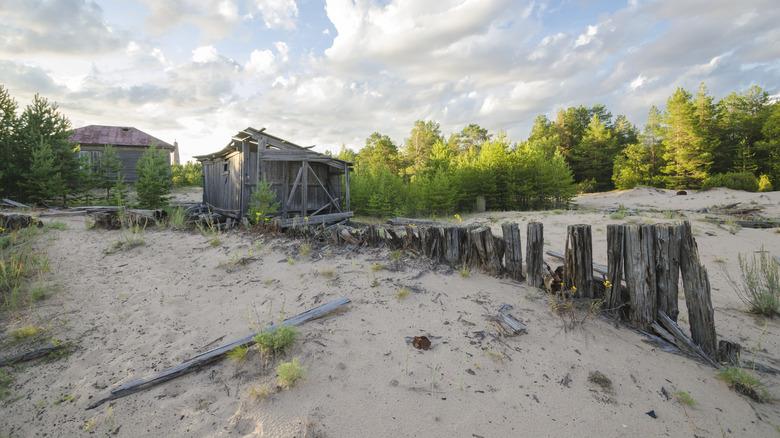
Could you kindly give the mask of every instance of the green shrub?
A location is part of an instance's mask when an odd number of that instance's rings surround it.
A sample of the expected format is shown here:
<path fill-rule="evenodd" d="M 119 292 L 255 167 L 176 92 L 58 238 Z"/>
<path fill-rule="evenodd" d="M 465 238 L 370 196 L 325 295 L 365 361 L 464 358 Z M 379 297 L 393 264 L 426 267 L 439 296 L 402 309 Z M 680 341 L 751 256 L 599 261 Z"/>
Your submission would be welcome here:
<path fill-rule="evenodd" d="M 257 334 L 255 340 L 262 352 L 273 354 L 280 352 L 286 354 L 288 348 L 291 347 L 299 333 L 296 328 L 291 326 L 280 326 L 273 330 L 267 330 Z"/>
<path fill-rule="evenodd" d="M 772 191 L 773 187 L 768 175 L 765 175 L 765 174 L 760 176 L 758 186 L 758 190 L 759 192 L 763 192 Z"/>
<path fill-rule="evenodd" d="M 299 365 L 298 358 L 294 358 L 291 362 L 280 363 L 275 369 L 278 375 L 278 382 L 280 386 L 288 388 L 294 387 L 296 383 L 307 375 L 308 371 L 307 367 Z"/>
<path fill-rule="evenodd" d="M 135 183 L 135 187 L 140 208 L 156 209 L 164 207 L 167 203 L 172 184 L 170 165 L 165 152 L 157 148 L 156 143 L 153 142 L 151 146 L 144 152 L 136 166 L 136 171 L 138 178 Z"/>
<path fill-rule="evenodd" d="M 750 312 L 771 317 L 780 313 L 780 267 L 774 261 L 769 253 L 762 248 L 758 259 L 754 254 L 750 260 L 738 253 L 738 258 L 744 283 L 742 292 L 739 292 L 740 297 L 748 307 Z"/>
<path fill-rule="evenodd" d="M 744 171 L 746 172 L 729 172 L 725 174 L 717 174 L 710 177 L 705 180 L 702 187 L 702 190 L 708 190 L 717 187 L 725 187 L 730 189 L 747 191 L 751 192 L 755 192 L 759 190 L 759 183 L 755 175 L 750 172 Z"/>

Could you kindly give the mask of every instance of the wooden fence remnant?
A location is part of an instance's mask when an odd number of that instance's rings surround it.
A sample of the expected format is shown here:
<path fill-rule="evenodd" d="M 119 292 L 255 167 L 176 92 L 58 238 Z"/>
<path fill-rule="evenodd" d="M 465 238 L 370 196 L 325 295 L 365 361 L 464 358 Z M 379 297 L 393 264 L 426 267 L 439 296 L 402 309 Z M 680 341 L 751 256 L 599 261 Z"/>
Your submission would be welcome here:
<path fill-rule="evenodd" d="M 463 260 L 462 251 L 463 242 L 465 239 L 465 233 L 464 235 L 465 228 L 453 226 L 443 228 L 444 260 L 450 265 L 454 267 L 458 267 L 462 265 Z"/>
<path fill-rule="evenodd" d="M 592 260 L 592 245 L 591 226 L 586 224 L 568 225 L 565 252 L 563 284 L 564 289 L 576 289 L 576 296 L 583 298 L 595 298 L 593 285 Z"/>
<path fill-rule="evenodd" d="M 543 283 L 544 271 L 543 259 L 544 249 L 543 224 L 539 222 L 529 222 L 527 226 L 526 253 L 526 281 L 529 286 L 536 288 L 540 287 Z"/>
<path fill-rule="evenodd" d="M 627 287 L 629 291 L 630 301 L 629 319 L 634 326 L 640 330 L 649 331 L 652 323 L 657 319 L 657 302 L 655 268 L 654 227 L 650 225 L 628 225 L 625 230 L 624 241 L 624 267 Z"/>
<path fill-rule="evenodd" d="M 680 269 L 682 277 L 686 303 L 688 309 L 691 337 L 707 354 L 713 354 L 717 349 L 717 343 L 714 322 L 714 311 L 712 306 L 710 285 L 706 268 L 701 263 L 697 245 L 693 236 L 690 221 L 685 221 L 682 229 L 680 259 Z"/>
<path fill-rule="evenodd" d="M 682 231 L 682 225 L 666 224 L 655 224 L 655 259 L 658 308 L 676 322 L 679 313 L 678 306 L 678 290 L 680 266 L 680 242 Z"/>
<path fill-rule="evenodd" d="M 503 247 L 494 240 L 490 227 L 483 226 L 470 231 L 471 238 L 474 243 L 478 255 L 479 265 L 491 273 L 497 275 L 503 272 L 503 265 L 501 260 L 503 256 Z"/>
<path fill-rule="evenodd" d="M 508 274 L 512 279 L 520 281 L 524 279 L 523 271 L 522 248 L 520 232 L 518 224 L 514 223 L 503 223 L 502 230 L 505 247 L 505 267 Z"/>
<path fill-rule="evenodd" d="M 625 226 L 617 224 L 611 224 L 607 226 L 607 233 L 608 263 L 606 276 L 607 280 L 605 296 L 605 307 L 609 313 L 616 317 L 627 318 L 629 296 L 622 286 L 623 272 L 623 261 Z"/>

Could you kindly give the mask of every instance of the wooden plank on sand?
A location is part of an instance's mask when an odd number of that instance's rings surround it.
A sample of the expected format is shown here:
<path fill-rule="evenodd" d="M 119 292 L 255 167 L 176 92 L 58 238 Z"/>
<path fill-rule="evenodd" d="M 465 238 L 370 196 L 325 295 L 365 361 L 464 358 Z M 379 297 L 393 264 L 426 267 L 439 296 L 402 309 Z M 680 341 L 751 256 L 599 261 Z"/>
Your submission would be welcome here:
<path fill-rule="evenodd" d="M 112 389 L 110 395 L 93 403 L 87 407 L 87 410 L 95 408 L 108 401 L 123 397 L 191 372 L 215 361 L 231 350 L 239 346 L 249 346 L 254 344 L 254 339 L 257 334 L 251 334 L 227 344 L 200 354 L 188 361 L 157 373 L 151 376 L 129 382 Z M 349 298 L 344 297 L 317 307 L 265 329 L 264 331 L 272 331 L 282 325 L 287 326 L 296 326 L 320 317 L 330 312 L 337 310 L 351 302 Z"/>

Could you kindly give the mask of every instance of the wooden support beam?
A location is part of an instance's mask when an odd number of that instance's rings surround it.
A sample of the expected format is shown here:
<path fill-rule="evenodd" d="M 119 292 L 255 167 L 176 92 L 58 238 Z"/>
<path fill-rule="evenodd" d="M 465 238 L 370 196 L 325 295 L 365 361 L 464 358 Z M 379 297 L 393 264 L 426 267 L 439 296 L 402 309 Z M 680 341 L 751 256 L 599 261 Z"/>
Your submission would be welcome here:
<path fill-rule="evenodd" d="M 285 214 L 283 215 L 284 217 L 289 210 L 289 206 L 291 203 L 292 199 L 294 196 L 295 190 L 302 175 L 303 171 L 303 167 L 301 167 L 298 172 L 295 181 L 292 186 L 290 190 L 290 192 L 288 198 L 283 207 L 283 210 Z"/>
<path fill-rule="evenodd" d="M 181 364 L 156 373 L 148 377 L 132 381 L 119 386 L 111 390 L 110 395 L 91 404 L 86 409 L 93 409 L 108 401 L 120 398 L 154 386 L 191 372 L 215 361 L 231 350 L 239 346 L 248 346 L 252 345 L 257 334 L 253 333 L 230 343 L 200 354 Z M 317 307 L 265 329 L 266 332 L 275 330 L 280 326 L 296 326 L 320 317 L 330 312 L 337 310 L 350 303 L 351 299 L 344 297 Z"/>
<path fill-rule="evenodd" d="M 708 354 L 713 354 L 717 349 L 717 344 L 714 320 L 714 310 L 712 306 L 710 285 L 706 268 L 701 263 L 696 242 L 692 233 L 690 222 L 685 220 L 683 227 L 683 235 L 681 239 L 681 245 L 680 266 L 688 315 L 692 340 Z"/>
<path fill-rule="evenodd" d="M 342 211 L 336 200 L 332 197 L 327 188 L 319 178 L 316 174 L 316 173 L 311 167 L 307 165 L 312 172 L 312 174 L 316 180 L 325 192 L 328 197 L 339 212 L 341 212 Z"/>
<path fill-rule="evenodd" d="M 673 321 L 677 321 L 678 312 L 678 290 L 680 267 L 680 249 L 682 230 L 682 226 L 671 224 L 655 224 L 656 277 L 658 309 L 666 313 Z"/>
<path fill-rule="evenodd" d="M 350 169 L 348 163 L 344 163 L 345 179 L 345 207 L 347 211 L 351 211 L 350 198 Z"/>
<path fill-rule="evenodd" d="M 505 264 L 506 270 L 511 278 L 521 282 L 524 278 L 523 272 L 522 245 L 519 227 L 517 223 L 504 223 L 502 226 L 502 231 L 505 244 Z"/>
<path fill-rule="evenodd" d="M 624 263 L 626 282 L 629 293 L 629 299 L 630 307 L 629 318 L 633 326 L 641 330 L 649 331 L 651 325 L 657 318 L 657 298 L 655 268 L 654 229 L 653 225 L 628 225 L 625 230 L 624 243 Z"/>
<path fill-rule="evenodd" d="M 308 181 L 309 167 L 307 161 L 302 161 L 301 164 L 303 171 L 301 187 L 301 217 L 308 217 Z"/>

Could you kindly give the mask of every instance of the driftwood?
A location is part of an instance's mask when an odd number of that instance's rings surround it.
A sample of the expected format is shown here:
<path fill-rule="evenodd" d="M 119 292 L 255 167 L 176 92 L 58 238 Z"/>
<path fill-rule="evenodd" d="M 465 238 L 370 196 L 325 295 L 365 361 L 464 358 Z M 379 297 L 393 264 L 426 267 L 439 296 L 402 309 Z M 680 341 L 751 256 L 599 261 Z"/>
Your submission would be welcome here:
<path fill-rule="evenodd" d="M 511 315 L 508 315 L 500 312 L 495 315 L 489 315 L 485 318 L 495 323 L 498 328 L 503 335 L 509 337 L 527 333 L 527 327 Z"/>
<path fill-rule="evenodd" d="M 110 395 L 93 403 L 87 407 L 87 410 L 95 408 L 108 401 L 120 398 L 151 387 L 191 372 L 215 361 L 231 350 L 239 346 L 249 346 L 253 344 L 256 334 L 251 334 L 230 343 L 200 354 L 188 361 L 157 373 L 151 376 L 129 382 L 112 389 Z M 272 326 L 263 331 L 271 331 L 277 329 L 280 325 L 291 326 L 296 326 L 320 317 L 330 312 L 337 310 L 351 302 L 350 298 L 342 298 L 322 305 Z"/>
<path fill-rule="evenodd" d="M 710 285 L 706 268 L 701 264 L 697 245 L 692 234 L 690 222 L 685 220 L 682 231 L 680 265 L 692 339 L 708 354 L 714 354 L 717 349 L 717 344 L 714 320 L 714 311 L 712 306 Z"/>
<path fill-rule="evenodd" d="M 526 253 L 526 279 L 527 285 L 535 288 L 539 287 L 543 284 L 544 270 L 543 258 L 544 250 L 543 224 L 539 222 L 530 222 L 527 226 Z"/>
<path fill-rule="evenodd" d="M 708 218 L 707 222 L 718 224 L 726 224 L 731 225 L 736 224 L 743 228 L 763 229 L 770 228 L 780 228 L 780 221 L 772 220 L 763 220 L 765 221 L 757 220 L 754 221 L 746 220 L 731 221 L 715 219 Z"/>
<path fill-rule="evenodd" d="M 707 363 L 717 369 L 723 369 L 723 366 L 716 362 L 690 338 L 683 333 L 677 325 L 664 311 L 658 311 L 658 322 L 653 322 L 653 328 L 660 335 L 677 346 L 683 351 L 699 357 Z"/>
<path fill-rule="evenodd" d="M 14 201 L 3 197 L 2 201 L 7 204 L 14 207 L 21 208 L 31 208 L 30 206 L 20 203 Z"/>
<path fill-rule="evenodd" d="M 23 352 L 12 356 L 0 359 L 0 366 L 12 365 L 17 363 L 29 361 L 40 357 L 47 356 L 53 353 L 69 348 L 71 344 L 62 344 L 54 346 L 45 347 L 30 351 Z"/>
<path fill-rule="evenodd" d="M 523 273 L 522 246 L 519 227 L 516 223 L 504 223 L 502 226 L 503 237 L 505 245 L 505 267 L 507 272 L 512 279 L 520 281 L 524 279 Z"/>

